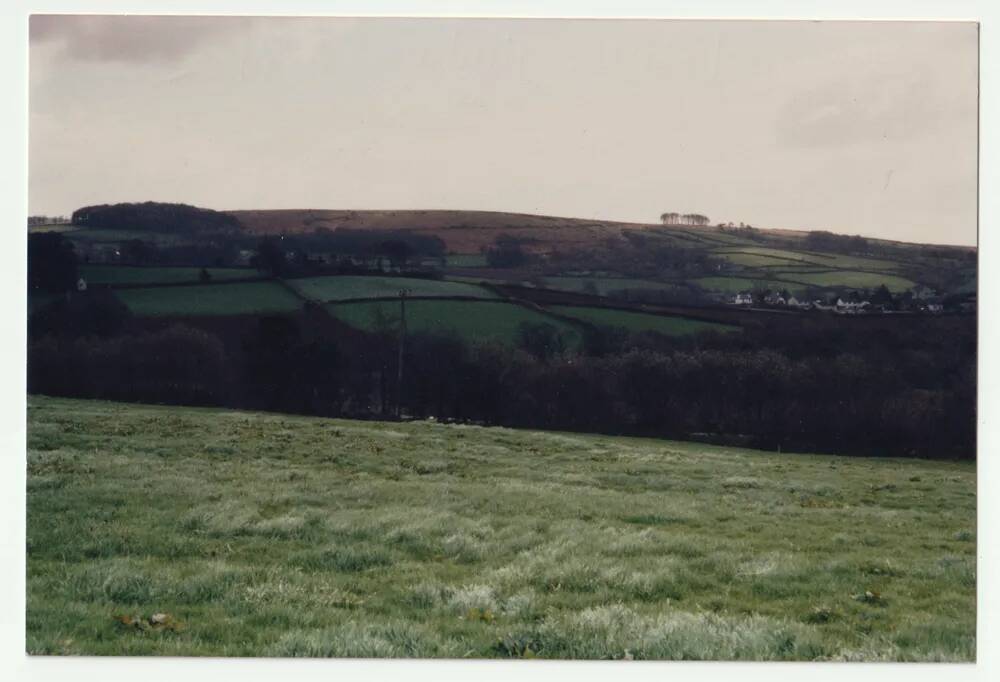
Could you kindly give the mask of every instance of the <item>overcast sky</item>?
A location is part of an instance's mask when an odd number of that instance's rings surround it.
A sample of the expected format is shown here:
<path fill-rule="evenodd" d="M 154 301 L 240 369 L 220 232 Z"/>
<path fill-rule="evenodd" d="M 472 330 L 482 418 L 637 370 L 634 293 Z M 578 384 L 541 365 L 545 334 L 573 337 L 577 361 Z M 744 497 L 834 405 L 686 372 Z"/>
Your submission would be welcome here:
<path fill-rule="evenodd" d="M 37 16 L 31 18 L 29 200 L 32 214 L 66 214 L 86 204 L 149 200 L 182 202 L 218 209 L 308 208 L 479 209 L 650 222 L 666 211 L 705 213 L 714 221 L 745 221 L 761 227 L 819 229 L 920 242 L 976 243 L 977 81 L 977 27 L 968 23 L 887 23 L 556 20 L 494 20 Z"/>

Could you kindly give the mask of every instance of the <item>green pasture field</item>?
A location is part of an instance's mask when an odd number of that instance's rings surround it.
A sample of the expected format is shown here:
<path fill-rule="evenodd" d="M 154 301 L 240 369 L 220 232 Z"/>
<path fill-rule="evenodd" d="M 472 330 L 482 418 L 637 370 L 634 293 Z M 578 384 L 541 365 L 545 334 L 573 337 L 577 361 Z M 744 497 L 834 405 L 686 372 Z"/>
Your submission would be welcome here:
<path fill-rule="evenodd" d="M 519 325 L 524 322 L 552 324 L 565 334 L 569 346 L 576 346 L 580 341 L 579 331 L 572 325 L 545 314 L 516 304 L 497 301 L 432 301 L 422 300 L 406 302 L 407 329 L 412 332 L 454 332 L 468 342 L 491 340 L 512 344 L 517 341 Z M 335 303 L 327 305 L 327 309 L 334 316 L 353 327 L 371 331 L 377 327 L 379 314 L 390 328 L 397 329 L 400 306 L 398 302 L 374 301 L 370 302 Z"/>
<path fill-rule="evenodd" d="M 810 273 L 835 272 L 838 269 L 809 264 L 805 264 L 801 265 L 791 264 L 787 261 L 783 261 L 773 265 L 765 265 L 759 266 L 759 270 L 763 273 L 767 274 L 784 276 L 794 273 L 799 273 L 803 272 Z"/>
<path fill-rule="evenodd" d="M 714 254 L 715 255 L 724 256 L 726 260 L 732 263 L 748 267 L 762 267 L 793 266 L 802 261 L 767 255 L 752 253 L 730 252 Z"/>
<path fill-rule="evenodd" d="M 631 332 L 651 331 L 670 336 L 682 336 L 707 331 L 729 332 L 741 330 L 738 326 L 698 320 L 677 316 L 657 315 L 605 308 L 555 305 L 547 307 L 552 311 L 599 326 L 624 328 Z"/>
<path fill-rule="evenodd" d="M 974 464 L 772 453 L 668 441 L 438 424 L 365 422 L 212 409 L 133 405 L 32 396 L 27 410 L 26 649 L 31 654 L 87 655 L 585 658 L 900 661 L 974 661 L 976 657 L 976 477 Z M 166 627 L 124 626 L 115 616 L 147 618 L 165 613 Z"/>
<path fill-rule="evenodd" d="M 288 284 L 294 288 L 307 298 L 321 302 L 352 299 L 397 296 L 400 290 L 406 288 L 411 296 L 469 296 L 487 299 L 497 299 L 497 295 L 482 287 L 471 284 L 449 281 L 414 278 L 404 278 L 361 276 L 328 276 L 287 280 Z"/>
<path fill-rule="evenodd" d="M 884 283 L 889 290 L 895 293 L 906 291 L 917 285 L 914 281 L 895 275 L 841 270 L 832 272 L 812 273 L 795 272 L 784 275 L 789 279 L 808 285 L 816 287 L 831 287 L 864 288 L 873 289 Z"/>
<path fill-rule="evenodd" d="M 690 280 L 694 284 L 707 291 L 714 291 L 726 293 L 735 293 L 752 290 L 760 286 L 779 291 L 787 289 L 793 296 L 803 291 L 808 287 L 784 281 L 731 277 L 704 277 Z M 798 279 L 801 276 L 797 272 L 794 278 Z"/>
<path fill-rule="evenodd" d="M 126 289 L 115 290 L 115 294 L 136 316 L 236 315 L 292 312 L 302 308 L 302 301 L 279 284 L 272 282 L 250 282 L 241 283 Z"/>
<path fill-rule="evenodd" d="M 34 225 L 28 227 L 29 234 L 54 232 L 63 233 L 69 233 L 80 229 L 79 227 L 70 223 L 60 223 L 56 224 Z"/>
<path fill-rule="evenodd" d="M 80 275 L 90 284 L 159 284 L 166 283 L 199 282 L 202 268 L 192 267 L 151 267 L 100 265 L 81 265 L 79 269 Z M 205 268 L 213 281 L 220 281 L 258 277 L 259 273 L 255 269 L 245 268 Z"/>
<path fill-rule="evenodd" d="M 726 247 L 716 251 L 717 255 L 723 256 L 729 259 L 731 255 L 744 254 L 751 254 L 825 266 L 826 267 L 844 269 L 860 269 L 886 271 L 896 270 L 900 267 L 899 263 L 893 261 L 860 257 L 829 253 L 820 254 L 812 252 L 787 250 L 761 247 L 748 247 L 732 248 Z"/>
<path fill-rule="evenodd" d="M 194 238 L 190 236 L 140 230 L 136 231 L 80 228 L 69 232 L 65 235 L 73 241 L 105 243 L 112 243 L 135 239 L 160 244 L 177 244 L 190 242 Z"/>
<path fill-rule="evenodd" d="M 675 284 L 665 282 L 641 279 L 636 279 L 616 277 L 581 277 L 558 276 L 544 278 L 546 288 L 563 291 L 584 292 L 587 283 L 592 283 L 600 296 L 608 295 L 611 291 L 632 290 L 649 290 L 666 291 L 684 289 Z"/>
<path fill-rule="evenodd" d="M 533 286 L 529 281 L 520 281 L 516 279 L 506 279 L 496 278 L 476 277 L 461 275 L 446 275 L 446 281 L 460 282 L 473 284 L 484 283 L 500 285 L 504 285 Z"/>

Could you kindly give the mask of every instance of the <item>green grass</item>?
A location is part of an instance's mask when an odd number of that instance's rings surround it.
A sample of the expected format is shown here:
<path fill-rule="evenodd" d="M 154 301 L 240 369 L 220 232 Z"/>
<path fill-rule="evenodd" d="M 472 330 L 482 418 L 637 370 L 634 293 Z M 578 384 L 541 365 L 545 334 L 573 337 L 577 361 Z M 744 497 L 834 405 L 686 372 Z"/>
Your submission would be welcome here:
<path fill-rule="evenodd" d="M 251 282 L 242 283 L 126 289 L 115 290 L 115 294 L 136 316 L 228 315 L 291 312 L 302 308 L 302 302 L 279 284 L 272 282 Z"/>
<path fill-rule="evenodd" d="M 973 464 L 766 453 L 678 442 L 434 424 L 358 422 L 212 409 L 177 408 L 29 397 L 27 439 L 27 651 L 38 654 L 259 656 L 640 658 L 691 659 L 975 660 L 976 651 L 976 478 Z M 118 626 L 114 614 L 147 616 L 167 612 L 183 626 L 179 631 L 139 631 Z"/>
<path fill-rule="evenodd" d="M 742 247 L 738 248 L 726 247 L 716 250 L 715 254 L 731 260 L 737 257 L 744 258 L 748 254 L 775 259 L 786 259 L 791 261 L 814 264 L 832 268 L 878 270 L 892 271 L 899 268 L 900 264 L 893 261 L 828 253 L 819 253 L 807 251 L 797 251 L 760 247 Z M 767 265 L 768 263 L 763 262 L 756 264 Z"/>
<path fill-rule="evenodd" d="M 168 283 L 199 282 L 202 268 L 192 267 L 152 267 L 89 265 L 80 265 L 80 275 L 90 284 L 157 284 Z M 258 277 L 259 273 L 255 270 L 248 268 L 205 268 L 213 281 L 220 281 Z"/>
<path fill-rule="evenodd" d="M 29 234 L 54 232 L 63 233 L 69 233 L 81 229 L 77 226 L 69 223 L 60 223 L 56 224 L 34 225 L 28 227 Z"/>
<path fill-rule="evenodd" d="M 621 327 L 633 332 L 651 331 L 672 336 L 680 336 L 694 334 L 705 331 L 740 331 L 738 326 L 696 320 L 678 316 L 670 316 L 656 315 L 604 308 L 553 305 L 548 307 L 553 311 L 600 326 Z"/>
<path fill-rule="evenodd" d="M 749 267 L 760 267 L 793 266 L 802 261 L 761 254 L 736 252 L 728 252 L 723 254 L 714 254 L 724 256 L 726 260 L 738 265 Z"/>
<path fill-rule="evenodd" d="M 351 299 L 397 296 L 400 289 L 407 288 L 412 296 L 470 296 L 488 299 L 496 299 L 496 295 L 483 287 L 459 282 L 426 279 L 359 276 L 329 276 L 288 280 L 288 284 L 308 298 L 321 302 Z"/>
<path fill-rule="evenodd" d="M 551 324 L 564 333 L 570 346 L 575 346 L 579 341 L 579 332 L 574 326 L 540 312 L 510 303 L 490 301 L 410 301 L 406 305 L 408 330 L 420 332 L 453 331 L 468 342 L 483 340 L 493 340 L 513 344 L 517 339 L 519 326 L 522 322 Z M 394 330 L 398 324 L 399 302 L 355 302 L 340 304 L 330 304 L 326 307 L 335 317 L 358 329 L 373 330 L 380 312 Z"/>
<path fill-rule="evenodd" d="M 160 232 L 137 230 L 121 230 L 81 228 L 68 232 L 66 236 L 74 241 L 105 243 L 116 243 L 134 239 L 161 244 L 173 244 L 186 243 L 192 241 L 192 236 Z"/>
<path fill-rule="evenodd" d="M 713 291 L 725 293 L 735 293 L 754 290 L 759 287 L 763 287 L 778 291 L 787 290 L 794 295 L 806 290 L 805 286 L 783 281 L 734 277 L 704 277 L 690 280 L 692 283 L 707 291 Z M 798 278 L 801 274 L 797 273 L 794 278 Z"/>
<path fill-rule="evenodd" d="M 890 291 L 896 293 L 905 291 L 917 286 L 915 282 L 906 278 L 894 275 L 851 271 L 836 271 L 834 272 L 810 273 L 795 272 L 784 275 L 789 279 L 816 287 L 838 287 L 874 289 L 884 283 Z"/>
<path fill-rule="evenodd" d="M 575 292 L 586 292 L 588 283 L 592 284 L 598 294 L 604 296 L 614 291 L 629 290 L 655 290 L 662 291 L 687 290 L 674 284 L 650 280 L 615 277 L 582 277 L 559 276 L 545 278 L 545 286 L 551 289 Z"/>

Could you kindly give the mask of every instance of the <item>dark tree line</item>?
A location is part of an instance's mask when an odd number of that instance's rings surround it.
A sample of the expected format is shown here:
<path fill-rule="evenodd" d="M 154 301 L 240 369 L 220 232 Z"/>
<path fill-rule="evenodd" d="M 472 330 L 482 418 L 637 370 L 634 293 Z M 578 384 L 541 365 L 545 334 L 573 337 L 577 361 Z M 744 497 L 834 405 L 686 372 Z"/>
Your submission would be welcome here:
<path fill-rule="evenodd" d="M 866 253 L 869 249 L 869 241 L 863 237 L 856 235 L 852 236 L 832 233 L 827 231 L 812 231 L 807 234 L 805 241 L 808 249 L 845 253 Z"/>
<path fill-rule="evenodd" d="M 73 212 L 71 220 L 74 225 L 95 229 L 138 231 L 175 234 L 238 233 L 243 228 L 237 219 L 226 213 L 183 204 L 152 202 L 96 205 L 80 208 Z"/>
<path fill-rule="evenodd" d="M 483 253 L 488 265 L 493 268 L 516 268 L 526 265 L 530 260 L 529 255 L 523 247 L 522 240 L 510 235 L 503 234 L 495 237 L 494 244 L 483 249 Z"/>
<path fill-rule="evenodd" d="M 77 259 L 72 244 L 57 232 L 30 234 L 28 238 L 28 287 L 30 291 L 53 293 L 68 291 L 74 288 L 78 278 Z"/>
<path fill-rule="evenodd" d="M 400 403 L 404 414 L 502 425 L 740 443 L 763 448 L 853 454 L 942 458 L 975 456 L 976 429 L 975 319 L 961 316 L 909 321 L 805 319 L 749 324 L 741 335 L 709 333 L 696 337 L 672 338 L 611 328 L 586 328 L 582 347 L 574 350 L 556 329 L 540 325 L 522 327 L 517 348 L 489 343 L 468 344 L 451 334 L 410 334 L 405 347 L 403 386 L 397 385 L 398 337 L 394 321 L 386 318 L 370 335 L 346 328 L 311 306 L 293 316 L 187 321 L 181 325 L 132 318 L 108 292 L 90 292 L 61 300 L 33 315 L 29 325 L 29 391 L 45 394 L 181 404 L 223 405 L 321 415 L 388 419 Z"/>

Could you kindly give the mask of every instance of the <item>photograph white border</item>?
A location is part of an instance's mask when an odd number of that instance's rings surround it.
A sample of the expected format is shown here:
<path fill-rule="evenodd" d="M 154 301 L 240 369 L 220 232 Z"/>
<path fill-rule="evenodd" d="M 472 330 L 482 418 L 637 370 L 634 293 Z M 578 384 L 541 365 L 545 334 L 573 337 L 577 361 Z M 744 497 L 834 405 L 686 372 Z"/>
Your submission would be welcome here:
<path fill-rule="evenodd" d="M 0 206 L 3 212 L 3 247 L 0 251 L 0 290 L 6 293 L 0 348 L 3 360 L 0 420 L 0 507 L 7 530 L 0 538 L 0 679 L 52 680 L 125 678 L 155 680 L 239 679 L 244 682 L 294 676 L 296 681 L 317 679 L 498 680 L 516 676 L 521 680 L 562 678 L 587 679 L 739 678 L 741 682 L 809 678 L 814 682 L 846 676 L 883 680 L 888 676 L 905 676 L 910 680 L 986 680 L 1000 677 L 999 629 L 1000 501 L 989 493 L 1000 488 L 1000 467 L 992 458 L 1000 439 L 996 388 L 1000 380 L 995 349 L 1000 348 L 1000 332 L 993 307 L 1000 281 L 990 266 L 996 264 L 997 197 L 998 179 L 996 121 L 1000 121 L 997 74 L 1000 21 L 996 0 L 620 0 L 340 0 L 275 0 L 142 2 L 122 0 L 6 0 L 0 7 L 0 43 L 4 52 L 0 65 L 3 79 L 3 163 L 0 167 Z M 980 257 L 978 459 L 978 623 L 976 664 L 898 664 L 597 662 L 403 661 L 46 657 L 29 657 L 24 654 L 25 612 L 25 430 L 26 232 L 23 227 L 27 209 L 27 18 L 30 13 L 218 14 L 431 17 L 490 17 L 871 20 L 943 20 L 980 22 L 980 158 L 979 251 Z"/>

